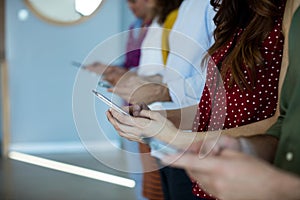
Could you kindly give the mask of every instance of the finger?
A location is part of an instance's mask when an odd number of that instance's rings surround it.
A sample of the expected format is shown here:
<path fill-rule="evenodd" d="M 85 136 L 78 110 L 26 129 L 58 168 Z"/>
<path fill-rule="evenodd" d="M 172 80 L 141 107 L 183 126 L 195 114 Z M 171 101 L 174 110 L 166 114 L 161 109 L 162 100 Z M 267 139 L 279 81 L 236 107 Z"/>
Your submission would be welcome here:
<path fill-rule="evenodd" d="M 111 83 L 114 79 L 113 74 L 109 73 L 108 74 L 105 70 L 103 73 L 103 75 L 104 75 L 102 79 L 108 81 L 106 82 L 110 82 Z"/>
<path fill-rule="evenodd" d="M 143 110 L 150 110 L 150 108 L 146 105 L 148 104 L 145 104 L 144 102 L 139 105 L 141 106 Z"/>
<path fill-rule="evenodd" d="M 132 126 L 140 129 L 140 131 L 147 131 L 143 129 L 152 122 L 148 118 L 138 117 L 134 117 L 125 115 L 118 112 L 113 109 L 111 109 L 111 112 L 114 118 L 118 120 L 120 124 L 123 124 L 128 126 Z"/>
<path fill-rule="evenodd" d="M 123 110 L 131 115 L 132 115 L 132 111 L 130 110 L 132 110 L 131 107 L 132 106 L 123 106 L 122 108 Z"/>
<path fill-rule="evenodd" d="M 142 110 L 140 113 L 140 117 L 142 117 L 155 120 L 158 121 L 158 120 L 162 120 L 161 118 L 163 117 L 157 112 L 156 112 L 149 110 Z"/>
<path fill-rule="evenodd" d="M 126 125 L 116 122 L 121 132 L 122 131 L 124 133 L 134 137 L 140 139 L 142 134 L 141 133 L 141 129 L 140 129 L 137 127 L 130 126 Z"/>
<path fill-rule="evenodd" d="M 110 66 L 112 67 L 109 67 L 107 66 L 104 72 L 105 76 L 107 74 L 113 73 L 115 69 L 113 68 L 115 67 Z"/>
<path fill-rule="evenodd" d="M 133 116 L 141 116 L 140 113 L 142 110 L 150 110 L 148 106 L 144 103 L 139 103 L 141 104 L 134 104 L 132 108 L 132 112 Z"/>
<path fill-rule="evenodd" d="M 132 136 L 134 135 L 128 136 L 128 134 L 127 134 L 120 129 L 122 128 L 119 128 L 119 124 L 120 125 L 117 121 L 117 120 L 114 119 L 110 111 L 107 111 L 106 114 L 108 119 L 118 132 L 118 134 L 122 137 L 124 137 L 128 139 L 132 139 Z M 135 135 L 134 137 L 136 137 Z"/>
<path fill-rule="evenodd" d="M 106 114 L 108 120 L 118 132 L 121 131 L 121 130 L 118 125 L 117 121 L 115 119 L 112 115 L 111 112 L 107 111 Z"/>
<path fill-rule="evenodd" d="M 96 67 L 102 65 L 100 62 L 95 62 L 90 66 Z"/>
<path fill-rule="evenodd" d="M 140 113 L 142 109 L 142 106 L 138 104 L 134 104 L 131 108 L 132 112 L 132 115 L 136 117 L 141 115 L 140 114 Z"/>
<path fill-rule="evenodd" d="M 115 118 L 114 117 L 111 112 L 107 112 L 107 116 L 109 120 L 114 127 L 118 132 L 121 137 L 124 137 L 128 139 L 136 141 L 140 141 L 141 139 L 141 130 L 139 128 L 126 125 L 125 125 L 121 123 Z"/>
<path fill-rule="evenodd" d="M 142 123 L 144 122 L 139 122 L 139 119 L 135 119 L 134 117 L 123 115 L 125 114 L 118 113 L 120 112 L 113 110 L 115 109 L 110 109 L 110 111 L 113 117 L 119 121 L 119 123 L 124 125 L 131 126 L 136 126 L 141 123 Z"/>
<path fill-rule="evenodd" d="M 141 141 L 140 137 L 130 134 L 120 131 L 118 131 L 118 134 L 122 137 L 127 139 L 127 140 L 139 142 Z"/>

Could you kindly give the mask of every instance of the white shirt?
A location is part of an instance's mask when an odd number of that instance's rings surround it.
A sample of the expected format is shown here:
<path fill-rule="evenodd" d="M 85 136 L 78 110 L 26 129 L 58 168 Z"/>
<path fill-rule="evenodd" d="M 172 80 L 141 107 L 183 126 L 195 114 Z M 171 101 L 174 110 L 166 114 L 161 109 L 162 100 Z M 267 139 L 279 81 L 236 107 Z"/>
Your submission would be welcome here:
<path fill-rule="evenodd" d="M 215 27 L 213 20 L 215 12 L 210 4 L 210 0 L 185 0 L 180 7 L 177 19 L 170 33 L 169 40 L 170 50 L 163 78 L 163 82 L 167 84 L 169 89 L 172 102 L 165 102 L 161 103 L 163 109 L 175 109 L 194 105 L 199 103 L 205 83 L 205 78 L 206 72 L 205 67 L 200 67 L 202 58 L 214 41 L 213 34 Z"/>
<path fill-rule="evenodd" d="M 158 24 L 157 19 L 154 19 L 152 23 L 148 28 L 147 33 L 142 43 L 141 48 L 141 54 L 139 66 L 137 69 L 137 74 L 140 76 L 152 76 L 160 73 L 165 70 L 164 69 L 161 47 L 162 45 L 162 30 L 161 25 Z"/>

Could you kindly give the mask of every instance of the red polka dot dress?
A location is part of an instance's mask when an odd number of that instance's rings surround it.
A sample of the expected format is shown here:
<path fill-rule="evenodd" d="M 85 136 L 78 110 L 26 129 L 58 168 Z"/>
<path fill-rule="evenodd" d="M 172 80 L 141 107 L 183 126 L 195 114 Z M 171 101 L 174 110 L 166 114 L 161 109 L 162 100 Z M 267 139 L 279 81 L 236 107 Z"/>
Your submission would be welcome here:
<path fill-rule="evenodd" d="M 240 67 L 244 76 L 252 90 L 246 88 L 240 89 L 237 84 L 230 82 L 232 74 L 229 69 L 225 75 L 221 76 L 217 66 L 221 66 L 221 71 L 224 66 L 222 62 L 227 55 L 231 52 L 238 42 L 240 37 L 243 33 L 244 29 L 238 29 L 230 41 L 222 48 L 217 51 L 212 55 L 208 65 L 206 84 L 198 108 L 197 114 L 194 121 L 193 128 L 193 132 L 199 132 L 232 128 L 252 123 L 268 118 L 274 115 L 276 110 L 278 94 L 278 86 L 283 50 L 283 45 L 284 39 L 281 26 L 282 18 L 275 20 L 275 25 L 260 47 L 260 51 L 264 61 L 261 65 L 257 65 L 255 71 L 256 74 L 254 86 L 252 82 L 252 75 L 246 65 Z M 204 189 L 201 189 L 196 182 L 193 185 L 193 193 L 199 197 L 209 199 L 216 199 L 206 193 Z"/>

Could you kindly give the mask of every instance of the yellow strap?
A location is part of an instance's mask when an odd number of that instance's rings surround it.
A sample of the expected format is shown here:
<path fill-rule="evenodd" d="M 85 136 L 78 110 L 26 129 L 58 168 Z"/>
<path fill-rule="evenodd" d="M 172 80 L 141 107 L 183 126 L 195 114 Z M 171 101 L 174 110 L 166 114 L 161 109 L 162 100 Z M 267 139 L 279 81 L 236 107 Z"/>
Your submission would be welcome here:
<path fill-rule="evenodd" d="M 164 65 L 166 65 L 167 60 L 169 53 L 169 36 L 171 29 L 172 29 L 175 22 L 177 18 L 178 13 L 178 9 L 174 9 L 171 13 L 170 12 L 166 19 L 163 25 L 162 40 L 162 54 Z"/>

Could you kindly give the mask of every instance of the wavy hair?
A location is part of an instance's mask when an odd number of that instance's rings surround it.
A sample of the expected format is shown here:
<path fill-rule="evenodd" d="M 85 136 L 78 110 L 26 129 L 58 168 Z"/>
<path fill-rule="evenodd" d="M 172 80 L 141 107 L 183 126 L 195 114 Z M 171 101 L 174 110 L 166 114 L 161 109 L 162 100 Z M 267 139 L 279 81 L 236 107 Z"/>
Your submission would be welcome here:
<path fill-rule="evenodd" d="M 282 4 L 282 0 L 210 0 L 211 4 L 217 12 L 214 18 L 214 22 L 216 26 L 214 33 L 215 42 L 208 51 L 209 55 L 211 55 L 219 49 L 231 39 L 234 33 L 240 28 L 245 28 L 239 41 L 228 56 L 223 61 L 224 67 L 221 71 L 222 76 L 225 76 L 229 69 L 232 72 L 231 87 L 234 81 L 241 89 L 245 87 L 250 90 L 254 87 L 249 86 L 243 74 L 241 67 L 243 65 L 247 66 L 252 79 L 252 86 L 254 86 L 255 78 L 255 67 L 263 63 L 263 58 L 259 49 L 262 43 L 274 25 L 274 18 L 280 16 L 279 8 Z"/>

